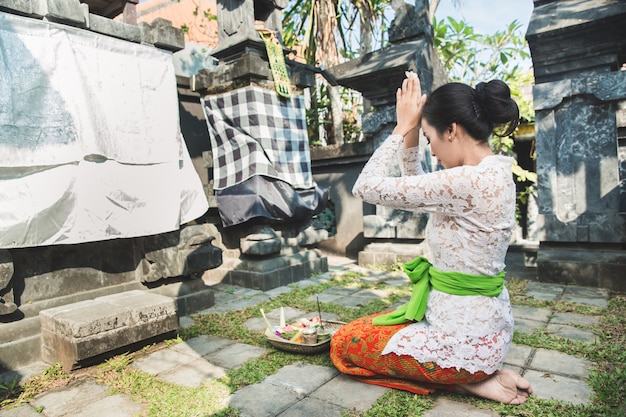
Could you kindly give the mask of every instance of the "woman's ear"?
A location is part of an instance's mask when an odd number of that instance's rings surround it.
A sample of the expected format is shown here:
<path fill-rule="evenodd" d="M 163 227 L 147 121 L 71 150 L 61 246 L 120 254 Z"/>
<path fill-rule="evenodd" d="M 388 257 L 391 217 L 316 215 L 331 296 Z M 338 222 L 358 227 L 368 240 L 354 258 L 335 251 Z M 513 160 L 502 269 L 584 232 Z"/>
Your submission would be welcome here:
<path fill-rule="evenodd" d="M 458 124 L 455 122 L 452 123 L 452 124 L 448 126 L 447 131 L 447 137 L 449 141 L 452 141 L 456 136 L 458 132 Z"/>

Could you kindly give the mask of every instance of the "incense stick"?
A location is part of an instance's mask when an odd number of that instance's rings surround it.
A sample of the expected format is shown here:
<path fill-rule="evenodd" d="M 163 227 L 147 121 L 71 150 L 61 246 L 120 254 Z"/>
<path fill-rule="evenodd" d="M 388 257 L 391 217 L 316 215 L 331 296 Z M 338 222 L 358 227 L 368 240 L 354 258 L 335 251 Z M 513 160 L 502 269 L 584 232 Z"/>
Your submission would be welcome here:
<path fill-rule="evenodd" d="M 319 301 L 319 297 L 317 296 L 316 296 L 318 312 L 318 314 L 320 321 L 321 329 L 324 330 L 324 327 L 321 314 L 321 310 Z"/>

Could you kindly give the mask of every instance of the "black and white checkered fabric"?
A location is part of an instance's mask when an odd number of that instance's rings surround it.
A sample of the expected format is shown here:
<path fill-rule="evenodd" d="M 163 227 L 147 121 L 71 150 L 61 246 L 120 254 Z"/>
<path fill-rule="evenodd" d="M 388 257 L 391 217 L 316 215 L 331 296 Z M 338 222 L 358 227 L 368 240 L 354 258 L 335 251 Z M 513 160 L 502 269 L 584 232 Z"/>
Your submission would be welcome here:
<path fill-rule="evenodd" d="M 202 103 L 211 139 L 214 167 L 214 189 L 219 190 L 238 184 L 255 175 L 263 175 L 283 180 L 299 190 L 313 187 L 308 139 L 307 135 L 304 96 L 293 96 L 288 99 L 280 97 L 273 91 L 255 87 L 246 87 L 231 92 L 203 97 Z"/>

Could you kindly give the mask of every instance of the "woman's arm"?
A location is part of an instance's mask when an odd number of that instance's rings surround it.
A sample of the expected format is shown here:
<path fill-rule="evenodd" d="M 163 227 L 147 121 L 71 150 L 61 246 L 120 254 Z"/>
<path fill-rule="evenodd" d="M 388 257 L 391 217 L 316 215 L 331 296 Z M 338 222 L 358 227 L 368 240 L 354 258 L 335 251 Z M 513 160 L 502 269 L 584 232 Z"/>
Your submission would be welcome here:
<path fill-rule="evenodd" d="M 377 176 L 386 177 L 393 162 L 394 157 L 401 143 L 403 148 L 402 157 L 403 171 L 405 175 L 420 175 L 424 173 L 420 163 L 419 144 L 419 133 L 421 125 L 421 118 L 423 107 L 426 101 L 426 96 L 421 94 L 419 79 L 415 74 L 409 74 L 396 94 L 396 107 L 397 123 L 391 135 L 380 148 L 376 150 L 364 168 L 353 189 L 353 194 L 365 199 L 363 193 L 366 180 Z"/>
<path fill-rule="evenodd" d="M 396 109 L 397 123 L 392 133 L 404 137 L 404 149 L 415 147 L 419 145 L 419 131 L 421 127 L 421 121 L 423 108 L 426 101 L 426 95 L 422 95 L 419 78 L 413 74 L 404 80 L 401 88 L 398 89 L 396 95 Z"/>

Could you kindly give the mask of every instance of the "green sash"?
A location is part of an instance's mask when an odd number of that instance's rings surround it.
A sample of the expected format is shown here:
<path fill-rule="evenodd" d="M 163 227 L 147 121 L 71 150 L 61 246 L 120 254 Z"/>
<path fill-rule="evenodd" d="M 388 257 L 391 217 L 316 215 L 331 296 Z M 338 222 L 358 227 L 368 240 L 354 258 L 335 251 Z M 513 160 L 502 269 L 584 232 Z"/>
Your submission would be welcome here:
<path fill-rule="evenodd" d="M 428 297 L 431 287 L 443 292 L 455 295 L 474 295 L 497 296 L 501 293 L 504 283 L 505 272 L 501 271 L 498 275 L 490 276 L 467 274 L 456 272 L 446 272 L 438 270 L 424 257 L 419 257 L 403 265 L 405 270 L 412 284 L 412 294 L 409 301 L 392 312 L 373 318 L 373 325 L 391 325 L 400 324 L 410 321 L 421 321 L 425 314 Z"/>

